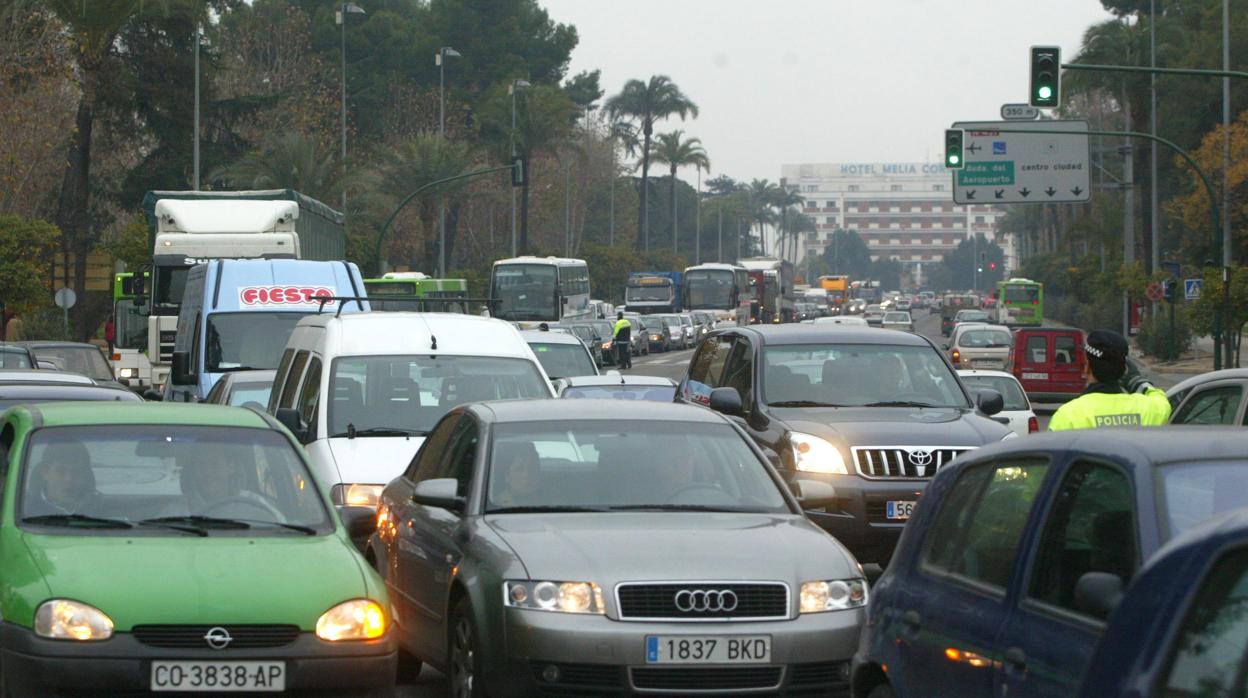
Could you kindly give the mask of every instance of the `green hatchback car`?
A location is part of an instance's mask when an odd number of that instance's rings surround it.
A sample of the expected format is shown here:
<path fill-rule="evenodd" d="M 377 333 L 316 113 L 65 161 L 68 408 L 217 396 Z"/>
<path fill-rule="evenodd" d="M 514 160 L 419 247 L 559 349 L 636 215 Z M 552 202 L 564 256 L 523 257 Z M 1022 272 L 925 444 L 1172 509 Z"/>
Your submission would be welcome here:
<path fill-rule="evenodd" d="M 270 417 L 247 409 L 201 405 L 61 403 L 15 407 L 0 414 L 0 695 L 8 697 L 147 692 L 264 692 L 323 691 L 333 695 L 387 695 L 394 687 L 397 649 L 389 626 L 391 606 L 383 583 L 351 545 L 348 528 L 371 526 L 371 511 L 347 510 L 337 515 L 291 436 Z"/>

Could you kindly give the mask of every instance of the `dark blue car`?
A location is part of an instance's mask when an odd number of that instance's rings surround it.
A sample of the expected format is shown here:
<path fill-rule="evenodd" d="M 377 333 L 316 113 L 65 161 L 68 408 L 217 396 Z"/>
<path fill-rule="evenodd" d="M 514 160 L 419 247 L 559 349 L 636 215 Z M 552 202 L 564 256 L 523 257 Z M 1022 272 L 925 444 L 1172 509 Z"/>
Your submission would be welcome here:
<path fill-rule="evenodd" d="M 1165 546 L 1142 570 L 1110 617 L 1109 624 L 1089 665 L 1098 669 L 1087 672 L 1079 695 L 1085 698 L 1121 698 L 1144 696 L 1221 696 L 1244 695 L 1248 664 L 1248 530 L 1248 509 L 1240 509 L 1194 528 Z"/>
<path fill-rule="evenodd" d="M 1140 568 L 1166 541 L 1216 515 L 1248 504 L 1248 431 L 1239 428 L 1163 428 L 1065 432 L 1010 440 L 966 454 L 937 473 L 906 527 L 888 569 L 876 584 L 853 668 L 853 694 L 860 697 L 917 696 L 996 697 L 1073 696 L 1104 627 L 1108 609 Z"/>

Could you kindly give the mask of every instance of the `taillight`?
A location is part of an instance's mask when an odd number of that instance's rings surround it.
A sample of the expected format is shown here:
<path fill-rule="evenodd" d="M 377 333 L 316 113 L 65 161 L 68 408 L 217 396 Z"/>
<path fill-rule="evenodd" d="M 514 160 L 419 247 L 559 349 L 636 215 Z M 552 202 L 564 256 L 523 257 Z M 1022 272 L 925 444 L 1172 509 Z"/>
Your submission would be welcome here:
<path fill-rule="evenodd" d="M 1039 431 L 1039 426 L 1037 417 L 1031 416 L 1028 421 L 1028 433 L 1035 433 Z"/>
<path fill-rule="evenodd" d="M 959 349 L 954 349 L 951 355 L 951 359 L 955 366 L 959 365 L 961 361 L 961 355 Z"/>

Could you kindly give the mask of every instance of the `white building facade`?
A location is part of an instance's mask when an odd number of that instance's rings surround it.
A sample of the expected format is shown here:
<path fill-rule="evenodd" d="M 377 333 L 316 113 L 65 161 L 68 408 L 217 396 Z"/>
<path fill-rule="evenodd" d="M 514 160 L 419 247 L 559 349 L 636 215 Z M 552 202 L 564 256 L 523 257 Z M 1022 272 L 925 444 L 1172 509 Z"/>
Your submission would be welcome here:
<path fill-rule="evenodd" d="M 953 204 L 951 172 L 939 163 L 811 163 L 782 165 L 782 185 L 797 189 L 805 199 L 803 212 L 815 221 L 818 231 L 804 235 L 798 250 L 798 264 L 809 255 L 822 255 L 834 230 L 843 229 L 857 232 L 869 246 L 873 260 L 896 258 L 916 282 L 927 276 L 922 266 L 940 262 L 946 254 L 973 234 L 981 233 L 1005 248 L 1007 263 L 1016 258 L 1008 245 L 1013 245 L 1013 236 L 997 235 L 997 222 L 1006 213 L 1003 208 L 984 205 L 962 206 Z"/>

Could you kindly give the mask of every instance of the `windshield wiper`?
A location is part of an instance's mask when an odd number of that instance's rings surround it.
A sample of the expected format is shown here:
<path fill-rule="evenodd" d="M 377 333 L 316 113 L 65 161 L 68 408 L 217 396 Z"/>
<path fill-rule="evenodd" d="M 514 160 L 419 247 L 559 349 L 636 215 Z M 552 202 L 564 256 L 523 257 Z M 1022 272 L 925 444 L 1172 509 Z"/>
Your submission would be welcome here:
<path fill-rule="evenodd" d="M 380 426 L 361 429 L 357 429 L 353 423 L 349 423 L 345 432 L 333 434 L 330 438 L 344 437 L 352 439 L 358 436 L 366 437 L 381 436 L 424 436 L 428 435 L 428 431 L 395 427 Z"/>
<path fill-rule="evenodd" d="M 73 514 L 53 514 L 24 517 L 21 522 L 42 525 L 61 525 L 68 526 L 74 524 L 84 524 L 95 527 L 124 529 L 133 528 L 133 524 L 124 520 L 91 516 L 75 513 Z"/>
<path fill-rule="evenodd" d="M 259 370 L 249 366 L 235 366 L 233 367 L 217 367 L 209 370 L 211 372 L 224 373 L 240 371 L 244 371 Z"/>
<path fill-rule="evenodd" d="M 848 405 L 806 400 L 790 400 L 792 401 L 769 402 L 767 406 L 776 407 L 845 407 Z"/>
<path fill-rule="evenodd" d="M 264 525 L 277 527 L 309 535 L 315 535 L 319 532 L 314 528 L 309 526 L 273 521 L 249 519 L 231 519 L 232 522 L 249 526 L 252 525 Z"/>
<path fill-rule="evenodd" d="M 144 519 L 138 522 L 141 525 L 151 525 L 158 526 L 162 525 L 179 524 L 189 527 L 194 527 L 202 531 L 207 528 L 233 529 L 240 530 L 251 528 L 246 522 L 232 519 L 212 517 L 197 515 L 184 515 L 182 516 L 168 516 Z"/>
<path fill-rule="evenodd" d="M 907 407 L 930 408 L 949 408 L 949 406 L 943 406 L 925 402 L 911 401 L 881 401 L 862 405 L 862 407 Z"/>
<path fill-rule="evenodd" d="M 607 507 L 574 506 L 552 505 L 528 505 L 526 506 L 516 506 L 504 507 L 492 509 L 486 512 L 488 514 L 511 513 L 598 513 L 609 511 Z"/>
<path fill-rule="evenodd" d="M 165 521 L 148 519 L 137 522 L 141 526 L 161 527 L 188 533 L 201 537 L 206 537 L 209 535 L 207 530 L 199 526 L 186 523 L 181 523 L 173 521 Z M 173 519 L 180 519 L 185 517 L 166 517 Z"/>
<path fill-rule="evenodd" d="M 707 505 L 685 504 L 640 504 L 636 505 L 619 505 L 610 507 L 610 511 L 685 511 L 731 513 L 763 513 L 756 509 L 744 507 L 731 507 Z"/>

